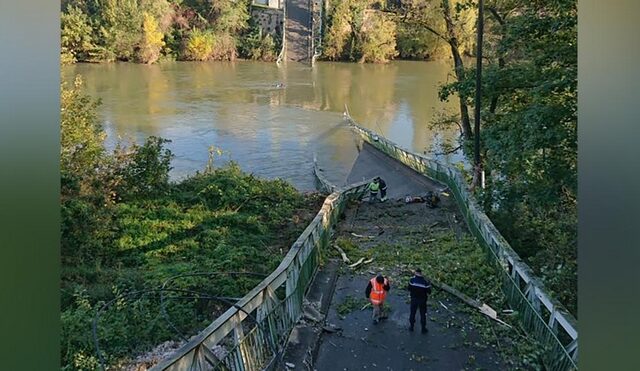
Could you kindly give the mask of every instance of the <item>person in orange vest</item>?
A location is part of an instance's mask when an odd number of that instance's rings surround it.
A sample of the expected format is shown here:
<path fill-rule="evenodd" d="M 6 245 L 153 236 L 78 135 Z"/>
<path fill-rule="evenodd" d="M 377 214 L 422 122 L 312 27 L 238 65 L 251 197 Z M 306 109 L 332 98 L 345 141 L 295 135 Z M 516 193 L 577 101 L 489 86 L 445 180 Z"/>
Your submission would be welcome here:
<path fill-rule="evenodd" d="M 369 282 L 365 291 L 366 297 L 370 299 L 373 309 L 373 319 L 374 323 L 378 323 L 381 318 L 386 318 L 383 312 L 383 305 L 386 297 L 386 293 L 390 290 L 390 285 L 389 280 L 380 273 L 375 277 L 371 278 Z"/>

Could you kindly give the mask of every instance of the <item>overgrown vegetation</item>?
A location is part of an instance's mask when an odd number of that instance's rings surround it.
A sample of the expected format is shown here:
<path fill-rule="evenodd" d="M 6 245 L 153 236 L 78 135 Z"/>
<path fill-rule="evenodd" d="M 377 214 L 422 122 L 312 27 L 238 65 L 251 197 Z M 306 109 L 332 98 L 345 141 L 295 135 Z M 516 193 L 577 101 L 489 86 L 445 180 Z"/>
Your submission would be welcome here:
<path fill-rule="evenodd" d="M 482 76 L 481 149 L 483 166 L 486 173 L 486 190 L 477 189 L 485 210 L 511 245 L 532 267 L 553 293 L 573 314 L 577 315 L 577 42 L 577 3 L 571 0 L 555 1 L 494 0 L 487 3 L 486 22 L 485 64 Z M 459 80 L 442 88 L 441 95 L 444 100 L 454 93 L 465 98 L 464 104 L 472 104 L 475 91 L 475 68 L 464 70 Z M 470 135 L 465 135 L 467 153 L 471 153 Z"/>
<path fill-rule="evenodd" d="M 430 60 L 448 58 L 452 54 L 447 39 L 451 30 L 446 26 L 451 26 L 458 34 L 457 50 L 462 54 L 468 52 L 472 44 L 475 12 L 469 0 L 461 1 L 414 0 L 398 2 L 382 2 L 375 0 L 340 0 L 332 4 L 327 17 L 328 28 L 324 36 L 323 56 L 330 60 L 343 60 L 365 62 L 383 63 L 395 58 Z M 454 7 L 453 11 L 445 10 L 450 8 L 449 3 Z M 451 17 L 447 24 L 447 14 Z"/>
<path fill-rule="evenodd" d="M 249 23 L 250 0 L 219 0 L 213 1 L 181 0 L 67 0 L 62 2 L 61 29 L 61 63 L 128 61 L 144 63 L 153 63 L 165 59 L 192 60 L 232 60 L 238 57 L 265 60 L 271 60 L 279 48 L 272 36 L 260 34 L 260 40 L 255 41 L 257 26 Z M 252 53 L 246 53 L 247 49 L 238 46 L 246 43 L 253 43 Z"/>
<path fill-rule="evenodd" d="M 62 142 L 61 156 L 62 312 L 61 358 L 64 369 L 97 369 L 98 363 L 91 328 L 97 310 L 114 298 L 119 298 L 101 312 L 97 334 L 106 364 L 123 366 L 122 362 L 167 340 L 180 338 L 177 332 L 190 337 L 229 306 L 229 299 L 214 299 L 241 297 L 277 266 L 289 247 L 310 221 L 322 201 L 319 195 L 304 196 L 282 180 L 263 180 L 241 171 L 237 165 L 209 169 L 178 183 L 170 183 L 168 176 L 172 155 L 163 139 L 151 137 L 142 145 L 119 146 L 113 153 L 105 152 L 103 145 L 104 135 L 96 115 L 96 102 L 82 92 L 82 81 L 77 78 L 74 86 L 62 86 L 61 126 Z M 171 289 L 188 290 L 188 294 L 165 293 L 171 298 L 164 304 L 170 320 L 162 315 L 158 291 L 132 295 L 137 290 L 158 290 L 169 277 L 196 272 L 218 272 L 207 276 L 188 276 L 172 281 Z"/>

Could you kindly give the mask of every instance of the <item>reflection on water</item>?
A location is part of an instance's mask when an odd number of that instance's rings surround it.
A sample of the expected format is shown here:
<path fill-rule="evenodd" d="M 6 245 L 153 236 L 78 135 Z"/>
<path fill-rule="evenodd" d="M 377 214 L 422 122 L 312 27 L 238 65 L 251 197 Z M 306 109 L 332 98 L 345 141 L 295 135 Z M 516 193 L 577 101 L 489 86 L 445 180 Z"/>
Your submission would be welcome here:
<path fill-rule="evenodd" d="M 177 62 L 151 66 L 135 64 L 76 65 L 63 68 L 64 79 L 70 80 L 76 74 L 82 74 L 88 93 L 102 100 L 101 113 L 108 135 L 107 146 L 113 146 L 118 137 L 142 142 L 147 136 L 154 135 L 172 140 L 169 147 L 175 155 L 173 177 L 180 178 L 204 168 L 208 157 L 207 147 L 214 145 L 229 153 L 222 161 L 231 159 L 239 163 L 243 169 L 269 178 L 279 177 L 289 180 L 301 190 L 314 189 L 312 170 L 313 153 L 317 151 L 318 161 L 330 179 L 339 184 L 343 183 L 357 155 L 354 136 L 341 123 L 345 104 L 354 120 L 415 152 L 431 151 L 438 141 L 428 126 L 437 111 L 455 112 L 455 104 L 438 102 L 437 86 L 448 78 L 450 68 L 447 63 L 429 62 L 396 62 L 385 65 L 366 65 L 339 63 L 319 63 L 312 69 L 305 65 L 292 63 L 279 68 L 275 64 L 243 61 L 233 63 L 216 62 L 208 63 Z M 446 139 L 456 136 L 453 131 L 444 134 Z M 460 154 L 446 160 L 461 161 Z M 285 83 L 285 88 L 275 87 L 278 82 Z"/>

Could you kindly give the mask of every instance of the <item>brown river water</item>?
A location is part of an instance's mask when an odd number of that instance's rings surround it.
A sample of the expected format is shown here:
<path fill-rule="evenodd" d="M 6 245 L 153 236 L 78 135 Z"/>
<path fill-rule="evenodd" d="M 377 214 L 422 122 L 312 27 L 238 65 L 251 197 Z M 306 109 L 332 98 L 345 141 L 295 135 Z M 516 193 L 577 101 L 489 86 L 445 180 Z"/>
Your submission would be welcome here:
<path fill-rule="evenodd" d="M 437 93 L 439 85 L 452 79 L 450 62 L 397 61 L 384 65 L 318 62 L 314 68 L 303 64 L 289 63 L 279 67 L 273 63 L 238 61 L 234 62 L 174 62 L 151 66 L 125 63 L 109 64 L 79 64 L 62 68 L 63 78 L 70 81 L 76 73 L 82 75 L 87 92 L 102 101 L 99 113 L 108 137 L 106 145 L 112 149 L 118 140 L 133 140 L 140 142 L 152 135 L 170 139 L 168 146 L 174 154 L 172 179 L 180 179 L 205 168 L 208 158 L 208 148 L 213 145 L 226 152 L 216 161 L 218 165 L 230 160 L 237 162 L 244 170 L 263 177 L 286 179 L 302 191 L 314 189 L 312 170 L 314 153 L 330 180 L 342 185 L 357 155 L 354 136 L 344 124 L 343 115 L 346 104 L 352 117 L 362 125 L 415 152 L 426 153 L 445 162 L 460 162 L 464 160 L 460 153 L 437 157 L 442 141 L 457 138 L 456 129 L 437 133 L 428 126 L 439 114 L 456 112 L 456 101 L 440 102 Z"/>

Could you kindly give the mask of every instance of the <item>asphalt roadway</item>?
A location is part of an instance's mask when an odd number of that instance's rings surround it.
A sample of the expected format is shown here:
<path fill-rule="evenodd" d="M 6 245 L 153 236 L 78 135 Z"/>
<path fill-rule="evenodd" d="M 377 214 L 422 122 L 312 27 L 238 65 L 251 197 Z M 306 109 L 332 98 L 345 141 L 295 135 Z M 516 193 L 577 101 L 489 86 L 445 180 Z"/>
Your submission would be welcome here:
<path fill-rule="evenodd" d="M 388 189 L 387 198 L 403 198 L 406 196 L 415 196 L 424 195 L 429 189 L 433 191 L 443 189 L 443 186 L 421 175 L 397 161 L 389 157 L 376 149 L 365 141 L 347 178 L 345 183 L 349 184 L 371 178 L 375 176 L 379 176 L 386 182 Z"/>

